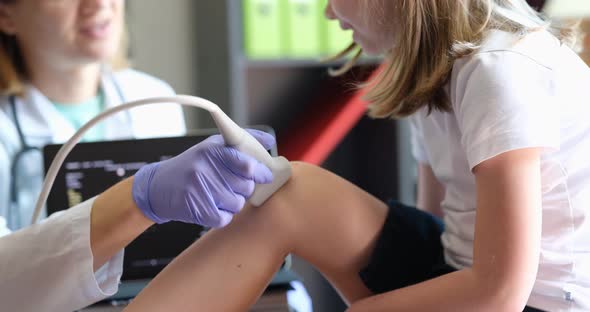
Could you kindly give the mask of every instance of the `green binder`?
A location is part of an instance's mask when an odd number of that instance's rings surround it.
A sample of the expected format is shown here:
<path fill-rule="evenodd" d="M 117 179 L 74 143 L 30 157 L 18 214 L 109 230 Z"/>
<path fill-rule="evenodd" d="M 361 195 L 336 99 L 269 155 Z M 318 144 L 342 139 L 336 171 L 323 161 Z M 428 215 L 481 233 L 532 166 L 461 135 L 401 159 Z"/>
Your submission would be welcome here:
<path fill-rule="evenodd" d="M 319 57 L 322 53 L 320 33 L 321 21 L 318 17 L 322 12 L 320 4 L 321 0 L 288 0 L 287 16 L 289 27 L 289 56 L 296 58 L 304 58 Z"/>
<path fill-rule="evenodd" d="M 272 59 L 284 56 L 285 52 L 285 41 L 283 28 L 284 18 L 281 16 L 284 11 L 284 0 L 243 0 L 244 39 L 245 52 L 247 57 L 256 59 L 267 58 Z"/>

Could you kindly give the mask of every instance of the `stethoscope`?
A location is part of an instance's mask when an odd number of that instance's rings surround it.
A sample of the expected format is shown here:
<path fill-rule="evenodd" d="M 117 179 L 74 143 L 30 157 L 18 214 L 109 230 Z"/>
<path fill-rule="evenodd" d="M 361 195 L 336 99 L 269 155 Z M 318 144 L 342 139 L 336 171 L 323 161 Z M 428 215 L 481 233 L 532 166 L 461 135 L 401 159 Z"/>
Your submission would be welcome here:
<path fill-rule="evenodd" d="M 18 164 L 21 159 L 27 154 L 31 152 L 41 152 L 41 148 L 29 145 L 23 133 L 21 124 L 18 117 L 16 101 L 16 96 L 12 94 L 9 98 L 9 103 L 11 107 L 12 115 L 16 129 L 21 148 L 13 157 L 11 164 L 10 174 L 11 178 L 10 191 L 10 203 L 7 209 L 7 214 L 6 218 L 9 223 L 14 221 L 13 220 L 12 212 L 13 214 L 14 207 L 18 207 L 18 198 L 19 194 L 16 181 Z M 111 80 L 121 103 L 125 103 L 127 102 L 121 87 L 113 75 L 111 75 Z M 20 219 L 20 213 L 17 213 L 14 222 L 16 222 L 19 227 L 23 225 Z"/>

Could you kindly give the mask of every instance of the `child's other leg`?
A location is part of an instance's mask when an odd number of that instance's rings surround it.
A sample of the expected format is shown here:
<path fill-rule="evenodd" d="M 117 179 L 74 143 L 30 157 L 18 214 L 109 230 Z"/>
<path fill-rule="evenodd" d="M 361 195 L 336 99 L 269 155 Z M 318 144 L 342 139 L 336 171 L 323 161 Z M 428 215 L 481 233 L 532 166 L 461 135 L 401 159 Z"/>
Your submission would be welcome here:
<path fill-rule="evenodd" d="M 349 303 L 370 295 L 370 291 L 364 285 L 357 274 L 367 262 L 387 214 L 387 205 L 343 179 L 320 168 L 300 163 L 293 163 L 293 178 L 278 192 L 261 207 L 248 207 L 226 228 L 213 231 L 197 241 L 161 273 L 133 302 L 127 311 L 244 311 L 256 301 L 288 253 L 293 253 L 310 262 L 328 278 Z"/>

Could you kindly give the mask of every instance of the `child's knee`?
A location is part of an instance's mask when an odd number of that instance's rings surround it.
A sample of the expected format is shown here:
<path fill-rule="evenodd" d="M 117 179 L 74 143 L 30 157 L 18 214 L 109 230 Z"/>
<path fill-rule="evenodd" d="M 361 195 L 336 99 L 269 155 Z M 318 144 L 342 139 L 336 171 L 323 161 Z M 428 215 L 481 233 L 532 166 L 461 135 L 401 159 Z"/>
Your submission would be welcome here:
<path fill-rule="evenodd" d="M 302 218 L 306 218 L 308 212 L 310 201 L 314 196 L 313 192 L 310 188 L 310 183 L 321 169 L 321 168 L 313 165 L 301 162 L 291 162 L 292 168 L 292 175 L 288 182 L 265 202 L 262 206 L 257 208 L 268 222 L 273 222 L 283 230 L 288 230 L 297 225 Z"/>

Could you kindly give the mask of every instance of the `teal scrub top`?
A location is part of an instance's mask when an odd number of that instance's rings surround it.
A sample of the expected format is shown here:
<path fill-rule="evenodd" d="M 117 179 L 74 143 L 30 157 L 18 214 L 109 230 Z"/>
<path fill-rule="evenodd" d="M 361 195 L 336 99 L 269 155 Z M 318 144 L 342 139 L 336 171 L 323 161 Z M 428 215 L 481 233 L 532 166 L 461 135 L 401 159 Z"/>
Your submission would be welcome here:
<path fill-rule="evenodd" d="M 72 124 L 72 125 L 77 131 L 85 124 L 104 110 L 105 104 L 105 98 L 103 92 L 100 90 L 96 96 L 84 102 L 78 103 L 62 103 L 52 102 L 61 115 Z M 105 137 L 105 131 L 103 123 L 99 123 L 92 128 L 83 136 L 82 141 L 87 142 L 102 141 Z"/>

